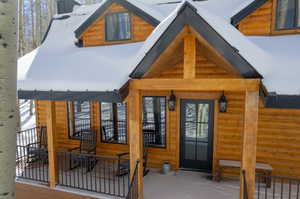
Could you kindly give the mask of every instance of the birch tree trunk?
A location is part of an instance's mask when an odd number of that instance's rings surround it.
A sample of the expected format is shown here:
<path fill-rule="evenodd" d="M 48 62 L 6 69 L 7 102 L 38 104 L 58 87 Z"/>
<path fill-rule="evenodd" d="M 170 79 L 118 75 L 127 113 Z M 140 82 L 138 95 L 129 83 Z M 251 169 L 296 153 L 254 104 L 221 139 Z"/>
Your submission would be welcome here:
<path fill-rule="evenodd" d="M 37 47 L 36 34 L 35 35 L 36 31 L 35 26 L 36 26 L 34 14 L 35 10 L 34 1 L 32 0 L 28 1 L 30 2 L 30 13 L 31 25 L 31 29 L 32 45 L 32 49 L 35 49 Z"/>
<path fill-rule="evenodd" d="M 41 1 L 39 0 L 35 0 L 35 32 L 36 30 L 35 35 L 36 46 L 38 46 L 40 44 L 42 32 L 42 20 L 41 5 Z"/>
<path fill-rule="evenodd" d="M 18 11 L 19 28 L 19 32 L 18 37 L 19 37 L 18 48 L 18 57 L 20 57 L 24 55 L 24 34 L 23 25 L 24 27 L 23 20 L 23 12 L 24 6 L 23 1 L 25 0 L 19 0 Z"/>
<path fill-rule="evenodd" d="M 16 144 L 16 91 L 17 57 L 17 7 L 17 0 L 0 0 L 0 76 L 0 169 L 0 199 L 15 199 L 15 166 Z"/>

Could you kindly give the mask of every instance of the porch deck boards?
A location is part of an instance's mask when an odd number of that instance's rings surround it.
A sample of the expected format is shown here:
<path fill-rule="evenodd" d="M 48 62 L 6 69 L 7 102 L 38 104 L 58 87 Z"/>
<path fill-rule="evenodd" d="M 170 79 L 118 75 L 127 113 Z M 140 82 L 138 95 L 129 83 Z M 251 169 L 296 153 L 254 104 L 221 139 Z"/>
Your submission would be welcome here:
<path fill-rule="evenodd" d="M 239 180 L 229 180 L 229 179 L 219 182 L 221 183 L 215 182 L 207 178 L 208 174 L 198 172 L 182 171 L 166 175 L 160 174 L 159 171 L 153 171 L 144 178 L 144 195 L 145 199 L 157 198 L 158 199 L 162 198 L 165 199 L 213 199 L 239 199 Z"/>

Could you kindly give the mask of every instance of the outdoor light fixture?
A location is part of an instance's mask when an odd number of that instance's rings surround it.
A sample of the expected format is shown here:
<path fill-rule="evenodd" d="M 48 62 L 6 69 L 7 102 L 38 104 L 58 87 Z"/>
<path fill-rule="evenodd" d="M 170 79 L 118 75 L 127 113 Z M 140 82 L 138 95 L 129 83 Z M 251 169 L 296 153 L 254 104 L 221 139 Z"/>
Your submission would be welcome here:
<path fill-rule="evenodd" d="M 170 94 L 168 103 L 169 111 L 174 111 L 176 107 L 176 96 L 175 96 L 173 91 L 171 91 L 171 96 Z"/>
<path fill-rule="evenodd" d="M 224 94 L 224 91 L 220 99 L 219 100 L 219 110 L 222 114 L 223 113 L 227 112 L 227 100 Z"/>

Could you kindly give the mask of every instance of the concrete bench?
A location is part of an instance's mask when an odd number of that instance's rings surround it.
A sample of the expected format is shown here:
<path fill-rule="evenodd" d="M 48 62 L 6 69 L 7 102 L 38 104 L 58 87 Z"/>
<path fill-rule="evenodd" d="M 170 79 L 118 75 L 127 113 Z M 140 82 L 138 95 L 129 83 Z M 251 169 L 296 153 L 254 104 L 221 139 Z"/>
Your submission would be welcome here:
<path fill-rule="evenodd" d="M 241 168 L 241 163 L 240 161 L 228 160 L 219 160 L 219 169 L 216 174 L 215 179 L 216 181 L 220 181 L 222 177 L 222 174 L 225 168 Z M 271 178 L 270 178 L 273 168 L 271 165 L 262 163 L 256 163 L 256 171 L 257 173 L 261 173 L 265 175 L 266 176 L 266 180 L 265 180 L 267 187 L 270 187 L 271 185 Z"/>

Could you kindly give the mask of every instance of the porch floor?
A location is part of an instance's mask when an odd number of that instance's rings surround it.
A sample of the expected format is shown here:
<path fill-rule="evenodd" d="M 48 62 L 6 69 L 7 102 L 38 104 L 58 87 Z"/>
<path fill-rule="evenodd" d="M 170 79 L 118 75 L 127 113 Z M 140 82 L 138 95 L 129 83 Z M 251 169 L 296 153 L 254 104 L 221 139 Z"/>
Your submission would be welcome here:
<path fill-rule="evenodd" d="M 152 170 L 144 179 L 144 195 L 145 199 L 153 199 L 151 198 L 160 199 L 196 199 L 194 198 L 201 199 L 239 199 L 239 180 L 235 179 L 225 179 L 220 182 L 215 182 L 207 178 L 208 174 L 204 173 L 187 171 L 182 171 L 174 172 L 170 174 L 166 175 L 162 174 L 157 170 Z"/>

